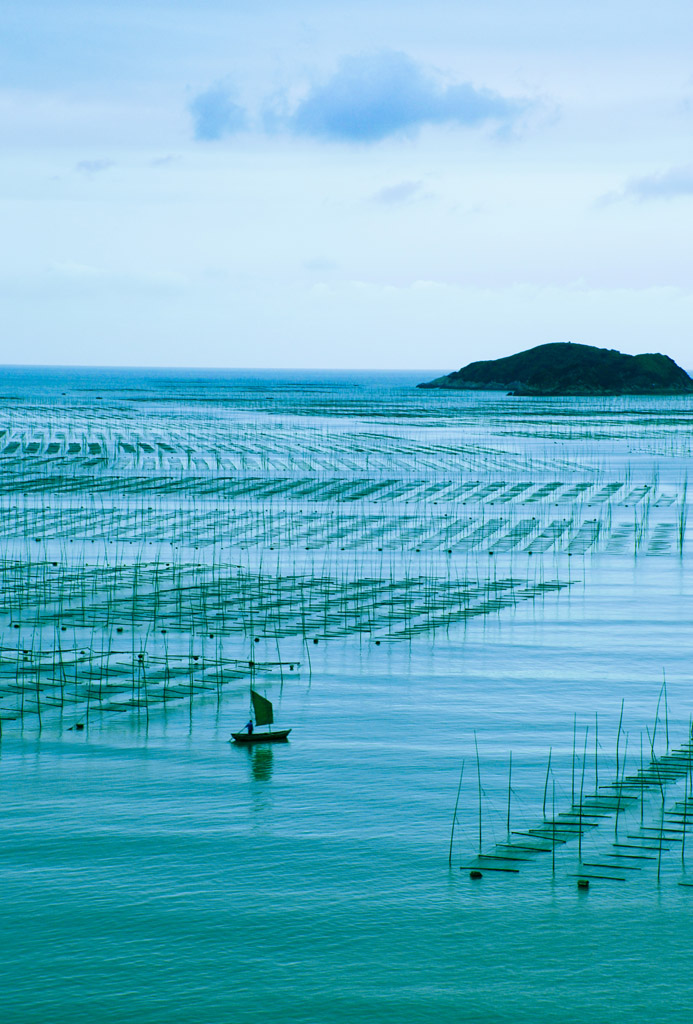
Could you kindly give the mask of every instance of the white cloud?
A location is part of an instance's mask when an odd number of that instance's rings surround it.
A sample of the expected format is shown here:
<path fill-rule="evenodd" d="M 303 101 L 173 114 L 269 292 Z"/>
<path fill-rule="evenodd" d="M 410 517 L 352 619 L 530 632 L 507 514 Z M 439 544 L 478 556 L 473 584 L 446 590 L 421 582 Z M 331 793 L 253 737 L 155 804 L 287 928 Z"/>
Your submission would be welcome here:
<path fill-rule="evenodd" d="M 384 187 L 375 192 L 371 198 L 374 202 L 386 205 L 393 205 L 405 202 L 421 193 L 422 184 L 421 181 L 403 181 L 396 184 Z"/>

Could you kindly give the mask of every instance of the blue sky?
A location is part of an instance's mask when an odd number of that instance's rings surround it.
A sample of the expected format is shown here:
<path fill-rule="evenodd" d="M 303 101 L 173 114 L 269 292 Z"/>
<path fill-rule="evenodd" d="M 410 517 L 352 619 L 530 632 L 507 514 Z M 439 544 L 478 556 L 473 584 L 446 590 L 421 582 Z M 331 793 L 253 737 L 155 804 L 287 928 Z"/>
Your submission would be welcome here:
<path fill-rule="evenodd" d="M 365 2 L 173 0 L 25 2 L 3 12 L 0 82 L 2 248 L 0 258 L 4 348 L 0 362 L 277 367 L 451 368 L 549 341 L 572 340 L 637 352 L 660 350 L 693 368 L 693 287 L 689 272 L 693 177 L 693 10 L 683 2 L 575 2 Z"/>

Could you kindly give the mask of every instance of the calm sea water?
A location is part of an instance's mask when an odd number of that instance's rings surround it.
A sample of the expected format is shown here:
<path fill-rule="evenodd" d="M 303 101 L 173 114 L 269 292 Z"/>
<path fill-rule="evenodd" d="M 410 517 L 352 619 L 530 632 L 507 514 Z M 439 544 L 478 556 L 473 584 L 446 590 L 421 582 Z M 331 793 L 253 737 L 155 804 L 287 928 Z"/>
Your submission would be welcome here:
<path fill-rule="evenodd" d="M 552 872 L 549 853 L 514 874 L 488 873 L 474 883 L 465 869 L 478 848 L 479 808 L 475 734 L 478 745 L 484 849 L 507 834 L 508 756 L 512 750 L 511 829 L 523 831 L 541 821 L 548 753 L 551 749 L 556 804 L 570 806 L 574 714 L 582 743 L 587 725 L 586 784 L 594 790 L 594 721 L 598 714 L 597 761 L 602 783 L 613 777 L 621 701 L 625 700 L 620 755 L 637 760 L 642 731 L 653 730 L 663 671 L 667 681 L 666 724 L 661 702 L 656 747 L 685 741 L 693 708 L 691 693 L 693 583 L 686 548 L 647 551 L 657 526 L 678 522 L 691 431 L 689 406 L 683 401 L 528 406 L 496 396 L 431 396 L 411 389 L 423 375 L 204 374 L 9 369 L 2 371 L 0 413 L 12 431 L 28 421 L 48 435 L 103 404 L 105 417 L 189 415 L 193 424 L 238 422 L 330 438 L 341 432 L 449 445 L 461 478 L 516 481 L 625 480 L 633 492 L 645 480 L 675 503 L 650 509 L 643 546 L 616 540 L 583 552 L 507 550 L 489 555 L 488 546 L 449 556 L 464 570 L 570 582 L 565 588 L 409 641 L 376 644 L 359 635 L 320 640 L 296 674 L 271 687 L 277 720 L 294 727 L 289 744 L 240 750 L 227 741 L 248 713 L 245 681 L 152 712 L 90 716 L 87 730 L 75 732 L 70 711 L 4 723 L 0 760 L 0 853 L 3 1021 L 12 1024 L 40 1022 L 332 1022 L 681 1021 L 693 1010 L 689 970 L 693 890 L 679 884 L 693 868 L 674 844 L 662 859 L 660 880 L 651 862 L 624 882 L 593 882 L 588 893 L 576 890 L 577 848 L 566 843 Z M 643 514 L 624 502 L 608 514 L 594 506 L 611 535 Z M 610 821 L 587 839 L 583 856 L 599 861 L 614 828 Z M 452 863 L 448 864 L 451 821 L 461 768 L 462 784 Z M 418 475 L 436 479 L 439 458 L 418 453 Z M 658 795 L 646 796 L 646 819 L 658 820 Z M 630 811 L 620 835 L 637 828 L 639 811 Z M 392 568 L 398 551 L 372 554 Z M 142 470 L 159 480 L 167 471 L 160 466 Z M 284 559 L 319 557 L 284 550 Z M 683 783 L 666 798 L 682 798 Z"/>

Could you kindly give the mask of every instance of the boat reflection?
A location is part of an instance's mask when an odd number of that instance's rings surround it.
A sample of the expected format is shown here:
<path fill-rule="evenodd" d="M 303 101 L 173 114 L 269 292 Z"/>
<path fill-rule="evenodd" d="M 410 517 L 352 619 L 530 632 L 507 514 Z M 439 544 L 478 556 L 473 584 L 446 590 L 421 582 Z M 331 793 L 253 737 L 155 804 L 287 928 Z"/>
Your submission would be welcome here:
<path fill-rule="evenodd" d="M 252 777 L 257 781 L 266 781 L 272 779 L 273 767 L 273 749 L 271 745 L 258 744 L 249 750 Z"/>

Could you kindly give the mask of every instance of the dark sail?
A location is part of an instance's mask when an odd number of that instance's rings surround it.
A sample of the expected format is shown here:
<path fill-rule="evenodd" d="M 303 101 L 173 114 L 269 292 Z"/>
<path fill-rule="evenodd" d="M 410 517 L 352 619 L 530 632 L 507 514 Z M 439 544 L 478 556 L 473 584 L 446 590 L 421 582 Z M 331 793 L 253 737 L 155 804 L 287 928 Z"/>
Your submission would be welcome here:
<path fill-rule="evenodd" d="M 273 723 L 273 707 L 271 702 L 251 688 L 251 697 L 257 726 L 261 726 L 268 725 Z"/>

